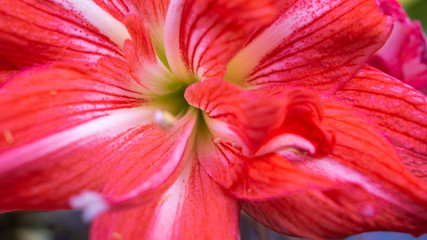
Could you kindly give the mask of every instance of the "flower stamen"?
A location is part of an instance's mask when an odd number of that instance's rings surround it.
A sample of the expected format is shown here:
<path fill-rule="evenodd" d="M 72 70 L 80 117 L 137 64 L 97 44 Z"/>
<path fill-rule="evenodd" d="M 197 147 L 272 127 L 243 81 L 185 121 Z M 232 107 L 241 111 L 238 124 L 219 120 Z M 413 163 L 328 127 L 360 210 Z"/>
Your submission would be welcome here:
<path fill-rule="evenodd" d="M 176 117 L 169 112 L 167 111 L 157 110 L 154 115 L 154 122 L 163 129 L 165 130 L 169 129 L 175 124 L 177 120 Z"/>

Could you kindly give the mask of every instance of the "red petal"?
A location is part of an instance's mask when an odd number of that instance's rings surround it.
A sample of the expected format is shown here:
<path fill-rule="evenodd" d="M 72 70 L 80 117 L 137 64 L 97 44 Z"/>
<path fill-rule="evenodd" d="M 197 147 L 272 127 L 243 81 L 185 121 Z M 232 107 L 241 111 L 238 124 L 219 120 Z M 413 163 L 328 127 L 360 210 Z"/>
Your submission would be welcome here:
<path fill-rule="evenodd" d="M 143 19 L 147 26 L 150 31 L 151 38 L 153 42 L 155 48 L 159 55 L 164 55 L 164 25 L 169 4 L 169 0 L 152 0 L 148 1 L 132 0 L 94 0 L 97 4 L 114 16 L 117 19 L 123 22 L 126 22 L 126 16 L 130 14 L 135 14 L 139 17 Z"/>
<path fill-rule="evenodd" d="M 378 198 L 375 203 L 383 208 L 376 208 L 369 204 L 364 205 L 362 204 L 355 205 L 354 195 L 359 192 L 350 191 L 344 195 L 339 192 L 331 192 L 311 191 L 304 194 L 297 194 L 281 199 L 258 202 L 243 202 L 243 210 L 266 226 L 278 232 L 283 234 L 312 239 L 343 239 L 351 235 L 363 232 L 374 231 L 384 231 L 407 232 L 415 235 L 419 235 L 425 232 L 426 222 L 395 207 L 386 202 Z M 375 214 L 374 218 L 369 214 Z"/>
<path fill-rule="evenodd" d="M 169 0 L 152 0 L 148 1 L 132 0 L 94 0 L 97 4 L 107 11 L 119 20 L 124 22 L 125 16 L 129 14 L 136 13 L 143 18 L 147 23 L 152 24 L 160 25 L 165 21 L 167 9 L 169 4 Z"/>
<path fill-rule="evenodd" d="M 153 127 L 145 129 L 141 138 L 134 142 L 132 148 L 139 151 L 132 151 L 123 154 L 123 159 L 120 163 L 110 175 L 106 185 L 102 191 L 110 205 L 128 205 L 151 200 L 152 197 L 156 197 L 171 185 L 183 168 L 188 160 L 189 155 L 193 149 L 194 139 L 194 128 L 197 117 L 196 113 L 194 109 L 190 109 L 185 116 L 180 119 L 172 128 L 166 131 L 157 127 Z"/>
<path fill-rule="evenodd" d="M 150 38 L 150 35 L 144 23 L 145 23 L 144 19 L 137 15 L 133 14 L 130 14 L 126 16 L 125 22 L 132 39 L 129 39 L 125 42 L 123 51 L 126 62 L 129 66 L 128 74 L 131 73 L 134 78 L 142 85 L 148 88 L 152 92 L 161 95 L 165 95 L 171 93 L 169 92 L 176 89 L 172 87 L 174 83 L 174 77 L 158 58 L 153 48 L 152 42 Z"/>
<path fill-rule="evenodd" d="M 214 143 L 212 138 L 205 137 L 203 138 L 199 137 L 197 141 L 197 154 L 202 165 L 213 179 L 237 197 L 243 199 L 264 199 L 281 197 L 309 189 L 332 188 L 335 183 L 324 178 L 305 173 L 295 167 L 284 158 L 276 154 L 269 154 L 258 157 L 250 158 L 243 156 L 239 150 L 230 145 L 222 143 Z"/>
<path fill-rule="evenodd" d="M 52 1 L 21 0 L 11 1 L 1 1 L 0 18 L 0 29 L 2 29 L 0 36 L 0 57 L 8 61 L 16 67 L 24 67 L 59 60 L 63 61 L 88 62 L 94 62 L 101 57 L 106 56 L 120 57 L 121 53 L 116 44 L 106 36 L 102 34 L 102 29 L 98 29 L 89 22 L 72 9 L 67 10 L 61 5 Z M 110 17 L 103 14 L 94 14 L 100 20 L 104 20 L 103 16 Z M 108 24 L 107 20 L 101 24 Z M 93 10 L 87 8 L 88 12 Z"/>
<path fill-rule="evenodd" d="M 0 61 L 0 86 L 15 73 L 18 71 L 12 66 L 8 63 L 1 60 Z"/>
<path fill-rule="evenodd" d="M 389 20 L 380 13 L 375 0 L 333 1 L 302 0 L 294 1 L 294 5 L 282 12 L 281 16 L 268 27 L 255 34 L 253 39 L 236 56 L 227 67 L 226 79 L 233 82 L 237 82 L 241 84 L 258 85 L 274 83 L 283 83 L 319 89 L 326 91 L 331 91 L 353 76 L 370 55 L 380 48 L 388 35 L 390 28 Z"/>
<path fill-rule="evenodd" d="M 349 235 L 361 232 L 380 230 L 399 231 L 419 234 L 427 231 L 427 196 L 426 185 L 408 173 L 400 162 L 393 148 L 378 132 L 375 126 L 365 122 L 363 115 L 355 114 L 354 109 L 334 101 L 325 101 L 325 115 L 324 126 L 335 129 L 337 143 L 331 155 L 322 159 L 316 159 L 288 153 L 284 155 L 303 171 L 325 177 L 342 184 L 349 183 L 359 185 L 364 191 L 360 192 L 342 189 L 335 191 L 310 191 L 278 200 L 258 202 L 245 202 L 244 207 L 245 211 L 276 231 L 309 238 L 320 239 L 343 238 Z M 367 204 L 351 198 L 361 194 L 367 194 L 373 201 Z"/>
<path fill-rule="evenodd" d="M 150 36 L 146 28 L 145 24 L 144 19 L 139 16 L 134 14 L 129 14 L 125 20 L 126 26 L 129 32 L 132 39 L 126 40 L 129 42 L 124 45 L 124 53 L 125 57 L 129 64 L 135 68 L 138 64 L 152 64 L 157 62 L 157 58 L 154 50 L 152 46 Z"/>
<path fill-rule="evenodd" d="M 362 112 L 370 116 L 370 121 L 378 125 L 387 138 L 395 145 L 401 160 L 411 172 L 417 176 L 427 180 L 427 100 L 426 96 L 397 80 L 390 77 L 379 71 L 367 66 L 365 66 L 353 79 L 337 91 L 336 95 L 341 99 L 357 108 Z"/>
<path fill-rule="evenodd" d="M 180 239 L 184 240 L 201 239 L 239 239 L 239 230 L 238 221 L 239 211 L 236 200 L 213 181 L 193 158 L 184 170 L 181 175 L 162 197 L 155 201 L 140 207 L 127 210 L 112 212 L 103 215 L 94 221 L 92 226 L 91 239 L 112 239 L 116 238 L 132 240 L 147 239 Z"/>
<path fill-rule="evenodd" d="M 172 1 L 169 7 L 166 20 L 165 31 L 165 47 L 167 58 L 173 72 L 182 78 L 189 77 L 189 73 L 194 74 L 201 78 L 210 77 L 222 78 L 225 71 L 225 66 L 231 58 L 243 45 L 251 31 L 274 18 L 280 8 L 276 0 L 260 1 L 245 1 L 239 0 L 223 1 L 211 0 L 207 1 L 191 0 L 180 0 L 176 1 Z"/>
<path fill-rule="evenodd" d="M 408 17 L 398 1 L 392 0 L 383 0 L 380 6 L 382 11 L 391 16 L 395 19 L 393 30 L 389 38 L 385 44 L 375 55 L 371 57 L 368 63 L 373 66 L 402 81 L 403 81 L 417 89 L 427 91 L 427 39 L 419 22 L 411 22 L 410 18 Z"/>
<path fill-rule="evenodd" d="M 295 148 L 301 151 L 319 155 L 326 153 L 330 150 L 332 143 L 327 133 L 322 130 L 320 126 L 322 111 L 317 98 L 309 92 L 298 89 L 289 89 L 275 96 L 265 97 L 265 92 L 259 89 L 253 92 L 244 90 L 230 83 L 220 80 L 211 79 L 196 83 L 187 88 L 185 97 L 189 104 L 199 108 L 206 112 L 205 119 L 207 125 L 212 134 L 220 140 L 241 147 L 244 155 L 249 156 L 258 156 L 272 152 L 279 151 L 284 148 Z"/>
<path fill-rule="evenodd" d="M 0 163 L 1 181 L 4 185 L 1 189 L 0 209 L 23 208 L 36 208 L 41 209 L 63 208 L 68 206 L 68 199 L 71 195 L 79 193 L 82 189 L 100 190 L 107 177 L 114 161 L 120 161 L 123 151 L 128 150 L 134 145 L 134 141 L 146 128 L 148 111 L 143 109 L 144 102 L 143 95 L 137 92 L 138 88 L 128 89 L 129 84 L 124 77 L 119 83 L 107 77 L 102 77 L 88 73 L 94 69 L 81 69 L 55 65 L 29 70 L 16 75 L 0 89 L 0 134 Z"/>
<path fill-rule="evenodd" d="M 205 111 L 204 119 L 207 125 L 206 129 L 200 129 L 197 141 L 197 150 L 201 163 L 212 177 L 226 188 L 241 198 L 262 198 L 275 197 L 311 187 L 331 187 L 331 182 L 302 173 L 296 169 L 284 159 L 276 154 L 269 154 L 274 152 L 292 149 L 317 155 L 329 153 L 332 144 L 328 138 L 328 134 L 320 128 L 320 124 L 322 112 L 316 98 L 308 92 L 294 89 L 282 92 L 274 97 L 264 97 L 266 89 L 250 92 L 224 81 L 211 79 L 196 83 L 187 88 L 185 95 L 187 102 Z"/>

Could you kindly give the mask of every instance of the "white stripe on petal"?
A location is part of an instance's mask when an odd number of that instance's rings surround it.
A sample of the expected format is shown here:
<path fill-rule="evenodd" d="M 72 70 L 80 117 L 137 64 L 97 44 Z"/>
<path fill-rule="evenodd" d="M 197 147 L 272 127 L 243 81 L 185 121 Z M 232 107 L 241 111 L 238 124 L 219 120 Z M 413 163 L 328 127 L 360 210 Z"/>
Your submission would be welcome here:
<path fill-rule="evenodd" d="M 343 1 L 327 1 L 309 0 L 307 1 L 300 1 L 290 9 L 286 11 L 284 16 L 282 16 L 258 36 L 247 46 L 238 53 L 227 66 L 227 70 L 226 79 L 234 82 L 239 82 L 243 81 L 265 56 L 276 48 L 282 43 L 284 39 L 321 16 L 323 14 Z"/>
<path fill-rule="evenodd" d="M 166 56 L 173 73 L 181 79 L 187 79 L 189 75 L 188 71 L 182 59 L 179 41 L 180 38 L 186 36 L 180 36 L 180 30 L 182 14 L 184 6 L 184 1 L 176 0 L 178 1 L 171 1 L 170 5 L 168 9 L 165 24 L 164 35 Z"/>
<path fill-rule="evenodd" d="M 381 189 L 381 185 L 380 185 L 367 177 L 356 171 L 338 162 L 333 159 L 327 158 L 318 159 L 306 157 L 305 156 L 303 161 L 299 161 L 298 156 L 295 156 L 293 152 L 288 151 L 286 152 L 280 152 L 283 156 L 290 160 L 299 167 L 307 169 L 312 173 L 321 175 L 326 177 L 334 181 L 341 182 L 348 182 L 358 184 L 372 194 L 396 205 L 401 205 L 393 196 Z"/>
<path fill-rule="evenodd" d="M 5 172 L 26 163 L 54 152 L 71 144 L 73 144 L 95 135 L 99 138 L 113 136 L 121 132 L 133 127 L 150 123 L 153 119 L 154 110 L 140 107 L 142 108 L 134 108 L 130 110 L 119 110 L 115 113 L 107 116 L 92 120 L 80 125 L 49 136 L 39 140 L 34 141 L 16 148 L 5 151 L 0 155 L 0 173 Z"/>
<path fill-rule="evenodd" d="M 157 237 L 164 239 L 168 239 L 172 238 L 172 234 L 175 232 L 173 228 L 175 223 L 181 214 L 182 207 L 185 200 L 186 188 L 189 182 L 191 172 L 193 164 L 193 161 L 188 161 L 187 164 L 178 178 L 175 182 L 163 195 L 161 199 L 158 204 L 162 206 L 158 208 L 156 214 L 157 218 L 154 225 L 151 237 L 155 237 L 157 233 L 161 235 L 152 239 L 158 239 Z"/>
<path fill-rule="evenodd" d="M 95 27 L 102 33 L 108 37 L 119 46 L 123 47 L 125 39 L 131 39 L 131 37 L 124 24 L 123 24 L 104 10 L 91 0 L 54 0 L 63 6 L 67 9 L 76 13 L 86 20 Z"/>

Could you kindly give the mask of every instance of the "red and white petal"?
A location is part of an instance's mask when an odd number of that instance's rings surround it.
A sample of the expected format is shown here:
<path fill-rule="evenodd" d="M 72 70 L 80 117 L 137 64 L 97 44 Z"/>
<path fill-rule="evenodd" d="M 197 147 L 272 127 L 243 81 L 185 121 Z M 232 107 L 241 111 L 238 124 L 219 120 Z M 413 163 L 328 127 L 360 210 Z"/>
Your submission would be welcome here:
<path fill-rule="evenodd" d="M 169 3 L 169 0 L 154 0 L 150 1 L 128 0 L 94 0 L 94 2 L 104 9 L 117 19 L 124 22 L 126 15 L 131 14 L 136 14 L 144 18 L 146 22 L 150 25 L 152 24 L 160 26 L 164 24 Z"/>
<path fill-rule="evenodd" d="M 199 129 L 196 143 L 198 156 L 202 164 L 210 175 L 227 189 L 240 198 L 257 199 L 275 197 L 310 188 L 330 188 L 334 182 L 302 173 L 275 152 L 289 149 L 313 155 L 327 154 L 333 144 L 320 126 L 321 116 L 321 111 L 315 97 L 308 92 L 293 89 L 280 95 L 267 97 L 258 89 L 259 95 L 254 92 L 244 91 L 239 87 L 221 80 L 208 79 L 194 84 L 187 88 L 185 96 L 188 103 L 205 111 L 203 115 L 206 128 Z"/>
<path fill-rule="evenodd" d="M 271 229 L 283 234 L 312 239 L 343 239 L 354 234 L 371 231 L 382 231 L 407 232 L 415 235 L 419 235 L 425 232 L 426 221 L 407 213 L 395 207 L 380 199 L 376 199 L 375 204 L 383 208 L 374 208 L 369 204 L 361 204 L 354 206 L 358 199 L 355 200 L 353 195 L 359 193 L 351 191 L 344 195 L 338 192 L 311 191 L 304 194 L 295 194 L 282 199 L 254 202 L 244 202 L 242 206 L 243 210 L 260 222 Z"/>
<path fill-rule="evenodd" d="M 161 126 L 146 128 L 143 133 L 134 144 L 132 147 L 139 151 L 131 151 L 123 154 L 123 158 L 110 175 L 102 193 L 111 207 L 119 207 L 148 201 L 162 193 L 176 180 L 185 165 L 189 160 L 189 155 L 193 150 L 195 131 L 194 131 L 197 118 L 197 113 L 194 108 L 190 108 L 186 114 L 173 125 L 170 129 L 166 130 L 161 129 Z"/>
<path fill-rule="evenodd" d="M 353 106 L 370 117 L 370 121 L 378 125 L 387 138 L 394 144 L 401 160 L 410 171 L 415 175 L 426 180 L 427 176 L 427 100 L 426 96 L 405 84 L 371 67 L 365 66 L 354 78 L 336 92 L 336 96 L 347 103 Z"/>
<path fill-rule="evenodd" d="M 153 111 L 144 107 L 145 101 L 137 89 L 127 89 L 125 78 L 117 83 L 107 77 L 103 78 L 90 74 L 94 70 L 55 65 L 51 65 L 30 70 L 17 74 L 0 88 L 0 124 L 0 167 L 2 187 L 1 192 L 0 209 L 6 210 L 27 208 L 48 209 L 63 208 L 68 206 L 68 198 L 84 189 L 100 191 L 115 162 L 120 160 L 124 152 L 130 150 L 137 136 L 141 136 L 153 118 Z"/>
<path fill-rule="evenodd" d="M 380 13 L 375 0 L 335 1 L 300 0 L 294 1 L 292 6 L 288 8 L 269 26 L 255 34 L 247 44 L 245 48 L 240 51 L 227 66 L 226 79 L 240 84 L 257 85 L 276 83 L 309 87 L 325 91 L 332 91 L 353 76 L 371 54 L 380 48 L 385 41 L 391 27 L 391 20 Z"/>
<path fill-rule="evenodd" d="M 323 130 L 320 125 L 322 112 L 318 99 L 310 92 L 299 89 L 291 89 L 275 96 L 265 96 L 262 91 L 246 91 L 235 85 L 221 80 L 209 79 L 192 85 L 186 89 L 185 96 L 188 103 L 204 111 L 204 119 L 210 132 L 216 137 L 216 141 L 227 142 L 241 148 L 244 155 L 249 157 L 262 155 L 288 148 L 293 148 L 314 155 L 326 154 L 330 149 L 333 142 L 328 133 Z"/>
<path fill-rule="evenodd" d="M 66 9 L 77 14 L 84 20 L 85 20 L 106 36 L 120 47 L 123 47 L 125 40 L 131 38 L 125 26 L 119 21 L 105 11 L 92 0 L 53 0 L 61 5 Z"/>
<path fill-rule="evenodd" d="M 336 145 L 330 156 L 319 159 L 312 158 L 287 152 L 281 154 L 302 171 L 325 177 L 337 183 L 346 184 L 355 184 L 361 187 L 361 191 L 354 190 L 348 191 L 331 191 L 313 190 L 280 199 L 270 201 L 250 202 L 245 202 L 243 208 L 251 215 L 274 230 L 284 233 L 310 238 L 321 239 L 341 238 L 360 232 L 384 230 L 408 232 L 414 234 L 424 233 L 427 229 L 427 187 L 424 183 L 410 174 L 401 163 L 392 145 L 383 138 L 376 127 L 366 122 L 363 115 L 357 115 L 352 108 L 334 101 L 327 101 L 325 105 L 325 116 L 324 125 L 335 128 Z M 358 195 L 362 196 L 366 195 L 371 201 L 365 202 L 351 198 Z"/>
<path fill-rule="evenodd" d="M 125 59 L 129 67 L 128 75 L 130 73 L 140 84 L 148 88 L 152 93 L 160 95 L 166 95 L 176 90 L 176 85 L 179 85 L 174 81 L 174 77 L 164 64 L 167 63 L 165 59 L 161 60 L 161 56 L 157 57 L 151 41 L 149 32 L 148 31 L 143 18 L 135 14 L 128 14 L 125 20 L 126 26 L 130 34 L 132 39 L 126 40 L 123 51 Z"/>
<path fill-rule="evenodd" d="M 114 211 L 106 213 L 95 219 L 92 225 L 91 235 L 91 239 L 127 239 L 131 240 L 144 239 L 180 239 L 184 240 L 197 239 L 239 239 L 239 226 L 238 221 L 240 210 L 236 200 L 209 177 L 196 160 L 192 158 L 174 184 L 157 200 L 139 207 L 120 211 Z"/>
<path fill-rule="evenodd" d="M 116 57 L 122 57 L 120 48 L 126 38 L 130 38 L 123 24 L 119 22 L 91 1 L 65 1 L 60 0 L 52 1 L 21 0 L 15 1 L 2 0 L 0 14 L 0 57 L 16 67 L 25 67 L 55 61 L 70 61 L 86 63 L 93 63 L 103 56 Z"/>
<path fill-rule="evenodd" d="M 0 141 L 0 150 L 6 150 L 37 138 L 48 136 L 84 123 L 92 119 L 107 116 L 117 110 L 137 108 L 146 105 L 146 101 L 143 88 L 131 79 L 124 78 L 119 81 L 110 77 L 107 69 L 103 69 L 105 76 L 95 73 L 97 69 L 71 65 L 55 64 L 31 69 L 17 74 L 0 89 L 2 113 L 0 119 L 2 130 L 11 132 L 14 137 L 14 141 L 8 144 L 3 137 Z"/>
<path fill-rule="evenodd" d="M 148 26 L 149 31 L 154 45 L 157 51 L 164 51 L 163 41 L 164 39 L 164 27 L 166 16 L 167 11 L 169 4 L 169 0 L 152 0 L 148 1 L 130 0 L 94 0 L 96 3 L 108 12 L 117 19 L 125 23 L 125 19 L 128 14 L 135 14 L 141 17 L 145 22 Z"/>
<path fill-rule="evenodd" d="M 228 144 L 215 141 L 213 136 L 199 136 L 196 141 L 197 155 L 201 164 L 212 178 L 230 192 L 240 199 L 244 199 L 255 200 L 282 197 L 306 191 L 308 189 L 328 189 L 336 187 L 334 182 L 325 178 L 305 173 L 294 166 L 287 160 L 276 153 L 268 154 L 262 156 L 249 158 L 242 155 L 240 149 Z"/>
<path fill-rule="evenodd" d="M 351 107 L 345 104 L 341 104 L 334 100 L 323 100 L 325 112 L 323 125 L 327 128 L 334 129 L 334 133 L 336 137 L 336 144 L 330 156 L 337 162 L 356 171 L 370 181 L 370 185 L 377 186 L 380 191 L 374 190 L 370 190 L 365 180 L 360 182 L 354 181 L 361 185 L 371 193 L 395 204 L 401 203 L 400 207 L 409 211 L 414 214 L 419 214 L 426 217 L 427 209 L 427 185 L 411 174 L 405 167 L 400 160 L 394 144 L 390 143 L 388 137 L 383 136 L 378 123 L 373 123 L 362 113 L 357 109 Z M 389 196 L 382 195 L 381 191 L 390 194 Z M 309 166 L 308 169 L 314 169 Z"/>
<path fill-rule="evenodd" d="M 276 0 L 264 1 L 244 1 L 238 0 L 224 1 L 208 0 L 210 1 L 188 0 L 171 1 L 167 14 L 165 26 L 165 47 L 167 59 L 172 70 L 179 78 L 184 79 L 190 78 L 190 74 L 194 74 L 200 78 L 212 78 L 210 77 L 222 78 L 225 72 L 225 65 L 243 45 L 251 31 L 274 19 L 280 9 L 280 5 Z"/>

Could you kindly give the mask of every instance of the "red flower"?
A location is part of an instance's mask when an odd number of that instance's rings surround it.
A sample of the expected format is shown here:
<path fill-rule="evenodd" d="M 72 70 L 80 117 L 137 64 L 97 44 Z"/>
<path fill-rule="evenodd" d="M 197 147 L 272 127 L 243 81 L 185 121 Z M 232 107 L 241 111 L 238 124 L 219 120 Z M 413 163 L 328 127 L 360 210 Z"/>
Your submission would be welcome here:
<path fill-rule="evenodd" d="M 424 33 L 420 22 L 416 21 L 412 22 L 399 3 L 395 0 L 382 0 L 380 6 L 381 10 L 386 14 L 390 16 L 395 20 L 393 30 L 389 38 L 383 47 L 369 60 L 369 64 L 406 83 L 426 94 L 427 94 L 427 39 Z"/>
<path fill-rule="evenodd" d="M 217 0 L 190 0 L 162 1 L 19 0 L 3 2 L 0 8 L 0 53 L 3 85 L 0 89 L 0 129 L 4 137 L 0 139 L 0 210 L 83 208 L 88 219 L 103 212 L 93 220 L 92 239 L 239 239 L 238 218 L 241 209 L 272 229 L 282 233 L 317 239 L 342 237 L 364 231 L 385 230 L 423 234 L 427 229 L 427 191 L 425 182 L 427 154 L 427 97 L 401 82 L 365 65 L 366 60 L 383 45 L 391 29 L 391 19 L 381 14 L 375 0 L 327 1 L 309 0 L 269 1 Z"/>

